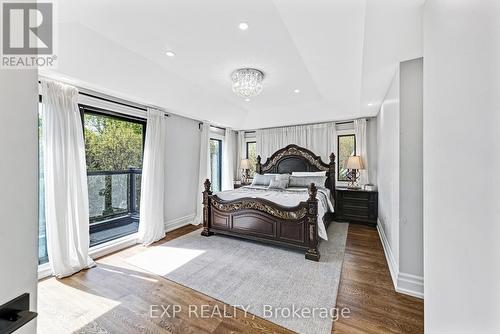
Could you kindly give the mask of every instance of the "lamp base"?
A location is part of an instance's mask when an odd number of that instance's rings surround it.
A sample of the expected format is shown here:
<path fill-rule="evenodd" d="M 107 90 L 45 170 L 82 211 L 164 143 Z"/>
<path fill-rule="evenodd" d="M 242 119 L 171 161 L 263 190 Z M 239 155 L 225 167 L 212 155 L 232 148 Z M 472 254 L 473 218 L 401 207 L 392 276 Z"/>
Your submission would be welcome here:
<path fill-rule="evenodd" d="M 348 185 L 348 189 L 358 190 L 361 189 L 361 188 L 357 182 L 359 177 L 359 173 L 358 170 L 354 169 L 352 169 L 348 174 L 349 183 Z"/>

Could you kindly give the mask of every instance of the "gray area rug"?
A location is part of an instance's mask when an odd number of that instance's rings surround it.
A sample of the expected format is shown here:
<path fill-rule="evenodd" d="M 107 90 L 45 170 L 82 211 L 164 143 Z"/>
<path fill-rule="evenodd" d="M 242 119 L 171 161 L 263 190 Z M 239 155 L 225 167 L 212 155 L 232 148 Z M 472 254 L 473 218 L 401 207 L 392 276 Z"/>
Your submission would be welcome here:
<path fill-rule="evenodd" d="M 155 246 L 126 260 L 133 265 L 161 276 L 226 303 L 232 305 L 299 333 L 331 333 L 332 325 L 332 318 L 327 312 L 335 308 L 337 295 L 345 249 L 348 225 L 334 222 L 328 227 L 328 241 L 322 240 L 320 244 L 321 262 L 306 261 L 303 252 L 220 235 L 203 237 L 198 230 L 158 246 Z"/>

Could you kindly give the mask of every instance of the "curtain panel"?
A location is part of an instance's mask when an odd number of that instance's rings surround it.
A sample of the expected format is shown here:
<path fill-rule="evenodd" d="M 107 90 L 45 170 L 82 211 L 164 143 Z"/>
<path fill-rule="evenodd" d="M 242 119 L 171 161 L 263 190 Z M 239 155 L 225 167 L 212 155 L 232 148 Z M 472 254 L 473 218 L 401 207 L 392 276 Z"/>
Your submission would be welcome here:
<path fill-rule="evenodd" d="M 360 175 L 359 182 L 362 185 L 369 183 L 368 160 L 367 149 L 367 122 L 365 118 L 359 119 L 354 120 L 354 130 L 356 142 L 356 155 L 360 156 L 363 161 L 365 169 L 360 171 Z"/>
<path fill-rule="evenodd" d="M 200 146 L 199 175 L 198 182 L 198 186 L 196 194 L 196 201 L 197 207 L 196 216 L 193 222 L 194 225 L 198 225 L 203 223 L 203 206 L 202 201 L 203 199 L 202 194 L 204 190 L 204 183 L 207 178 L 209 178 L 210 172 L 209 146 L 210 138 L 210 123 L 204 123 L 201 125 Z"/>
<path fill-rule="evenodd" d="M 152 109 L 147 109 L 147 122 L 144 152 L 144 158 L 141 185 L 140 219 L 138 235 L 138 242 L 147 245 L 159 240 L 165 236 L 164 217 L 165 190 L 164 186 L 166 177 L 166 145 L 167 119 L 163 111 Z"/>
<path fill-rule="evenodd" d="M 50 267 L 53 275 L 60 278 L 69 276 L 83 269 L 91 267 L 95 264 L 88 255 L 89 247 L 89 211 L 87 177 L 83 131 L 82 122 L 78 105 L 78 90 L 74 87 L 43 79 L 41 83 L 42 99 L 42 120 L 44 127 L 43 135 L 44 155 L 45 210 L 46 218 L 47 248 Z"/>
<path fill-rule="evenodd" d="M 337 140 L 337 133 L 335 123 L 331 122 L 329 123 L 285 127 L 257 130 L 256 132 L 257 150 L 257 154 L 261 156 L 263 163 L 276 151 L 290 144 L 295 144 L 308 149 L 317 155 L 321 156 L 322 160 L 327 163 L 329 162 L 329 157 L 332 152 L 336 154 Z"/>
<path fill-rule="evenodd" d="M 235 172 L 236 180 L 241 180 L 241 160 L 246 158 L 246 151 L 245 136 L 245 132 L 241 130 L 239 132 L 238 130 L 237 141 L 237 145 L 236 166 L 236 170 Z"/>
<path fill-rule="evenodd" d="M 230 190 L 234 189 L 235 169 L 235 165 L 237 157 L 236 154 L 236 132 L 230 129 L 226 129 L 224 138 L 222 160 L 222 190 Z"/>

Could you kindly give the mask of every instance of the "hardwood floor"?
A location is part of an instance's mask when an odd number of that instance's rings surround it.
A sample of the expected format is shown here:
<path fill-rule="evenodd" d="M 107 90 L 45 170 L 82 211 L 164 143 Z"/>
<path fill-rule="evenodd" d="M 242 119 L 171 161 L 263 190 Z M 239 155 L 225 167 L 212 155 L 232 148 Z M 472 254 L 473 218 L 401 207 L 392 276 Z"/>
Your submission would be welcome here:
<path fill-rule="evenodd" d="M 127 258 L 144 250 L 142 246 L 135 246 L 98 260 L 96 268 L 78 273 L 69 278 L 58 280 L 52 277 L 39 282 L 38 307 L 38 333 L 226 333 L 290 333 L 290 331 L 263 319 L 249 315 L 202 294 L 157 276 L 145 272 L 125 262 Z M 331 333 L 423 333 L 423 300 L 399 294 L 394 291 L 381 244 L 376 229 L 350 224 L 345 257 L 337 301 L 337 308 L 348 308 L 350 312 L 349 318 L 338 318 Z M 160 243 L 195 230 L 195 226 L 187 226 L 169 233 Z M 173 306 L 178 304 L 181 310 L 173 316 Z M 151 305 L 158 305 L 153 308 L 155 317 L 150 316 Z M 206 305 L 205 314 L 201 310 L 202 305 Z M 209 313 L 217 316 L 204 318 Z M 158 316 L 165 311 L 164 317 Z"/>
<path fill-rule="evenodd" d="M 348 307 L 351 311 L 350 318 L 341 318 L 334 323 L 333 333 L 337 334 L 342 333 L 423 333 L 423 300 L 395 292 L 382 246 L 376 228 L 350 224 L 343 267 L 337 300 L 337 308 Z"/>

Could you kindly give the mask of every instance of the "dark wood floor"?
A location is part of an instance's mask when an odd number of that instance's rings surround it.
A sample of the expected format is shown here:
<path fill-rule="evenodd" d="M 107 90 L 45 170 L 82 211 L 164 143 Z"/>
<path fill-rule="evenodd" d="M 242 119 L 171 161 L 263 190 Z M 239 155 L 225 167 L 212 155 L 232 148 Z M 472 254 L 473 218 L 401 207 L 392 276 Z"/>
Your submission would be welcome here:
<path fill-rule="evenodd" d="M 81 272 L 69 278 L 59 280 L 52 278 L 41 281 L 39 285 L 38 308 L 38 333 L 233 333 L 291 333 L 286 329 L 262 319 L 247 315 L 207 296 L 157 276 L 139 270 L 126 262 L 126 258 L 145 250 L 140 246 L 135 246 L 100 259 L 97 268 Z M 362 226 L 350 225 L 337 303 L 338 308 L 350 308 L 350 318 L 341 318 L 334 323 L 333 333 L 423 333 L 423 300 L 396 293 L 393 288 L 383 251 L 376 229 Z M 179 305 L 183 309 L 174 317 L 150 318 L 150 305 Z M 189 305 L 208 305 L 209 313 L 226 308 L 224 316 L 207 318 L 195 317 L 189 317 Z M 160 243 L 193 231 L 196 227 L 188 226 L 169 233 Z M 167 313 L 172 315 L 172 309 Z"/>

